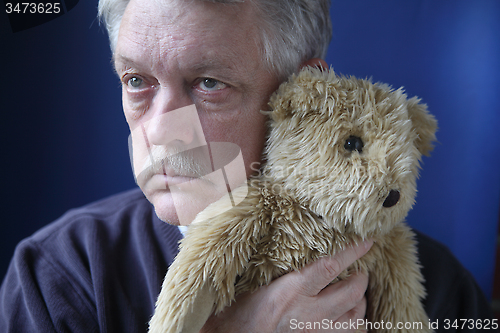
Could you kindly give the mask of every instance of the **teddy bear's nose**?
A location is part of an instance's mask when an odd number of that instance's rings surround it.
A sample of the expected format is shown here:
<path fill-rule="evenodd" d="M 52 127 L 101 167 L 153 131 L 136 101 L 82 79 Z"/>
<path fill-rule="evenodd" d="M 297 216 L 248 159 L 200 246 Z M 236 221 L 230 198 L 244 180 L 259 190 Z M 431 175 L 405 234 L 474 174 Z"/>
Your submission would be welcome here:
<path fill-rule="evenodd" d="M 388 208 L 393 206 L 396 205 L 400 198 L 400 192 L 396 190 L 391 190 L 389 194 L 386 198 L 382 206 Z"/>

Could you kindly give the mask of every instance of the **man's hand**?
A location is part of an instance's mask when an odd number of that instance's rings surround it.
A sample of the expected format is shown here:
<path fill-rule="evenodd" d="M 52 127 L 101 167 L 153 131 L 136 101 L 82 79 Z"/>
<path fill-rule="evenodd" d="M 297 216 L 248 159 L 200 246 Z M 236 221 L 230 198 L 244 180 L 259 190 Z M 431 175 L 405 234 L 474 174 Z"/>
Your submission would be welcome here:
<path fill-rule="evenodd" d="M 253 293 L 245 293 L 237 296 L 234 303 L 217 316 L 212 315 L 203 328 L 201 332 L 260 332 L 303 332 L 306 324 L 315 322 L 328 323 L 329 330 L 322 327 L 321 332 L 334 332 L 335 322 L 342 323 L 364 318 L 366 310 L 366 299 L 364 295 L 368 284 L 368 277 L 363 274 L 352 275 L 347 279 L 329 286 L 329 283 L 351 264 L 365 254 L 373 244 L 370 240 L 357 246 L 347 249 L 331 257 L 322 258 L 306 266 L 302 270 L 289 273 L 275 280 L 267 286 L 263 286 Z M 341 332 L 351 332 L 349 329 Z M 315 330 L 306 330 L 310 332 Z"/>

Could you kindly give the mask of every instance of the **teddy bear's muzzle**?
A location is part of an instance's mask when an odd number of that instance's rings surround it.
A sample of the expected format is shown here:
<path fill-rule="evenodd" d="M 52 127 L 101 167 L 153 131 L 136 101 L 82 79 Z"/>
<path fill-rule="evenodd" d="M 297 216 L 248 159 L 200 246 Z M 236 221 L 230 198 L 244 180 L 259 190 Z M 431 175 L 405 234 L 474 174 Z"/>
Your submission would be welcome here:
<path fill-rule="evenodd" d="M 397 204 L 400 198 L 400 192 L 396 190 L 391 190 L 385 200 L 383 204 L 383 207 L 389 208 Z"/>

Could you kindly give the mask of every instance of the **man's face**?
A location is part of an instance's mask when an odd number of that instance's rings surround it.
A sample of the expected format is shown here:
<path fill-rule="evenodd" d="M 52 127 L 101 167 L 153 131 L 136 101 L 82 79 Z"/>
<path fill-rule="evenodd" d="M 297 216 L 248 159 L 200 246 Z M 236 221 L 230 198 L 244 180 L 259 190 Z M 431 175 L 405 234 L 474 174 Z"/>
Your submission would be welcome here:
<path fill-rule="evenodd" d="M 223 5 L 199 1 L 182 2 L 175 0 L 152 1 L 148 0 L 131 0 L 122 19 L 116 50 L 114 56 L 116 70 L 123 84 L 123 105 L 125 116 L 131 130 L 134 170 L 140 187 L 154 206 L 159 218 L 173 224 L 180 223 L 175 208 L 189 209 L 197 204 L 197 194 L 213 185 L 209 181 L 194 176 L 205 173 L 203 163 L 197 163 L 194 155 L 205 156 L 207 142 L 231 142 L 241 149 L 247 178 L 251 173 L 251 163 L 260 160 L 266 134 L 265 117 L 258 110 L 268 110 L 267 103 L 270 95 L 279 85 L 278 78 L 267 71 L 261 59 L 257 17 L 250 4 Z M 176 199 L 175 207 L 171 187 L 181 183 L 185 186 Z M 168 157 L 172 157 L 174 162 L 169 164 Z M 154 172 L 143 172 L 148 169 Z M 156 168 L 150 168 L 156 163 Z"/>

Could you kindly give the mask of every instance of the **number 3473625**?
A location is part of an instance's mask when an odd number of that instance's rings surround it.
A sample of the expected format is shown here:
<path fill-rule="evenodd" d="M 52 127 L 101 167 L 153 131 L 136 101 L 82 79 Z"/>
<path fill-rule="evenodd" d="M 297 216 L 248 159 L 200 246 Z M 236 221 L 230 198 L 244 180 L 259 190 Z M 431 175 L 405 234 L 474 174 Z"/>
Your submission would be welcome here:
<path fill-rule="evenodd" d="M 15 13 L 20 14 L 57 14 L 61 12 L 60 3 L 6 3 L 6 13 L 9 14 Z"/>

